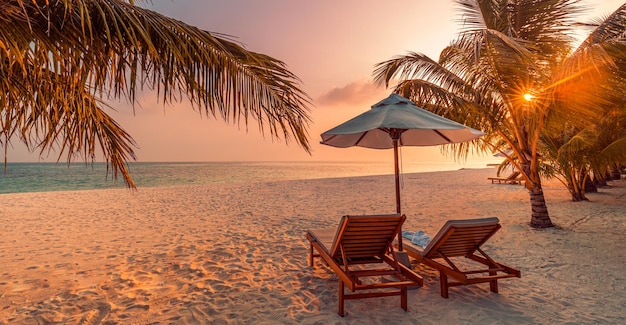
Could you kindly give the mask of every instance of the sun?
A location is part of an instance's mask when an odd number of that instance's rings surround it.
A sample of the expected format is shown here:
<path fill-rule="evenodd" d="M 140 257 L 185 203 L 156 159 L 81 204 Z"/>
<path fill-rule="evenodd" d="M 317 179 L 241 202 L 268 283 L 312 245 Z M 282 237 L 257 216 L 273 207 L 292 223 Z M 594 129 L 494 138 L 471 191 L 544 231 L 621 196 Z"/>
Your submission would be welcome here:
<path fill-rule="evenodd" d="M 531 94 L 527 93 L 523 95 L 523 96 L 526 101 L 530 101 L 536 97 Z"/>

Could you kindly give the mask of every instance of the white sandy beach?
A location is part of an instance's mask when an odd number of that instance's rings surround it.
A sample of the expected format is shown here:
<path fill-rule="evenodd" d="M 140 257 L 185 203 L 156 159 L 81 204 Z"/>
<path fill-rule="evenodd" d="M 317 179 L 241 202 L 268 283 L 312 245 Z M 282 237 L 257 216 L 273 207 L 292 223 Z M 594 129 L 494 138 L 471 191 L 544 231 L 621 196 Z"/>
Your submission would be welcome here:
<path fill-rule="evenodd" d="M 552 181 L 544 184 L 548 208 L 556 229 L 531 230 L 529 197 L 523 186 L 491 184 L 486 178 L 495 176 L 494 168 L 404 175 L 403 211 L 407 216 L 406 230 L 424 230 L 434 235 L 446 220 L 498 216 L 503 227 L 484 248 L 493 258 L 522 270 L 522 278 L 500 280 L 499 294 L 489 292 L 487 284 L 450 288 L 450 299 L 440 298 L 437 273 L 416 264 L 415 270 L 424 277 L 424 287 L 409 291 L 409 312 L 401 310 L 398 296 L 347 301 L 345 318 L 337 315 L 337 277 L 319 261 L 314 268 L 307 265 L 308 243 L 304 236 L 306 229 L 335 226 L 343 214 L 395 213 L 393 175 L 382 176 L 224 185 L 147 188 L 134 192 L 125 189 L 0 195 L 0 324 L 390 324 L 621 324 L 626 320 L 626 180 L 612 181 L 609 187 L 588 195 L 590 202 L 571 202 L 565 187 Z"/>

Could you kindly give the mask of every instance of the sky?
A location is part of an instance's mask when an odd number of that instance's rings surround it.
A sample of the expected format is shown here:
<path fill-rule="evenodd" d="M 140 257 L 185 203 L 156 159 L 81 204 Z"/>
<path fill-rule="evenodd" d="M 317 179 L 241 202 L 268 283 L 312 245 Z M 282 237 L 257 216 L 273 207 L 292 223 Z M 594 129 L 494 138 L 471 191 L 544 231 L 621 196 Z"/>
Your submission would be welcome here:
<path fill-rule="evenodd" d="M 228 125 L 224 121 L 203 117 L 185 102 L 164 106 L 156 100 L 156 93 L 142 92 L 135 110 L 125 102 L 111 103 L 117 110 L 107 112 L 132 135 L 138 146 L 135 151 L 139 162 L 174 161 L 383 161 L 392 159 L 392 151 L 361 148 L 339 149 L 319 144 L 321 133 L 369 109 L 373 105 L 390 94 L 391 90 L 373 86 L 372 73 L 376 64 L 411 51 L 423 53 L 436 60 L 441 50 L 453 40 L 459 31 L 459 17 L 454 0 L 397 0 L 391 1 L 363 0 L 318 0 L 312 1 L 268 0 L 158 0 L 140 3 L 145 7 L 208 31 L 230 35 L 248 50 L 267 54 L 282 61 L 302 82 L 300 86 L 312 99 L 310 113 L 313 121 L 309 127 L 309 137 L 313 153 L 308 154 L 294 142 L 288 143 L 260 134 L 253 121 L 246 126 Z M 454 158 L 442 156 L 438 147 L 406 147 L 402 149 L 404 160 L 432 162 L 453 160 Z M 19 143 L 14 142 L 7 155 L 8 162 L 35 161 L 57 161 L 57 154 L 28 153 Z M 620 0 L 584 1 L 590 6 L 589 17 L 606 16 L 624 3 Z M 488 155 L 472 157 L 470 161 L 491 160 Z"/>

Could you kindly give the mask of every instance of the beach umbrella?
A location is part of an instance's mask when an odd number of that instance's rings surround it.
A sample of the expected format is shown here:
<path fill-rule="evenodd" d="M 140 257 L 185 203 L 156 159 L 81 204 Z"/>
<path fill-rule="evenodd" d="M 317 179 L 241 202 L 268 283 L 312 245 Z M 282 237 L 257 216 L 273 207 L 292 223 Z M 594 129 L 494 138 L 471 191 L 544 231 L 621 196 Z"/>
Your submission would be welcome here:
<path fill-rule="evenodd" d="M 357 146 L 376 149 L 394 149 L 394 160 L 396 203 L 396 212 L 401 214 L 400 186 L 399 177 L 398 146 L 430 146 L 463 142 L 475 139 L 485 134 L 484 132 L 471 128 L 418 107 L 408 99 L 395 93 L 374 105 L 367 111 L 321 134 L 322 144 L 342 148 Z M 401 242 L 399 234 L 400 250 L 402 250 Z"/>

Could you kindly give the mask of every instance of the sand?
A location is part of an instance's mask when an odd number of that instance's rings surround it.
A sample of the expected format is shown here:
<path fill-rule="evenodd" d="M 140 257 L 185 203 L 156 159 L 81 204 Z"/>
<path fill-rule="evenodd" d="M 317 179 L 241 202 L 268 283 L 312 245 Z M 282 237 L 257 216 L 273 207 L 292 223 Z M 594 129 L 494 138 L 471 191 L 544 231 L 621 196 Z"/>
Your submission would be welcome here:
<path fill-rule="evenodd" d="M 600 323 L 617 324 L 626 322 L 626 180 L 612 181 L 609 187 L 588 195 L 589 202 L 572 202 L 566 189 L 555 181 L 545 183 L 545 193 L 551 218 L 558 227 L 545 230 L 531 230 L 529 197 L 523 186 L 491 184 L 486 178 L 495 176 L 494 168 L 403 175 L 403 210 L 408 218 L 405 229 L 436 233 L 446 220 L 492 216 L 500 218 L 503 228 L 483 247 L 493 258 L 522 270 L 522 278 L 501 280 L 498 294 L 488 291 L 488 284 L 451 288 L 449 300 L 440 297 L 437 273 L 418 264 L 415 270 L 425 278 L 424 287 L 409 291 L 409 312 L 400 309 L 398 296 L 347 301 L 345 318 L 336 315 L 338 278 L 323 263 L 307 266 L 308 243 L 304 237 L 305 229 L 335 226 L 343 214 L 394 213 L 395 207 L 392 175 L 381 176 L 240 184 L 144 188 L 135 193 L 124 189 L 14 194 L 0 195 L 0 324 L 392 324 L 443 324 Z"/>

